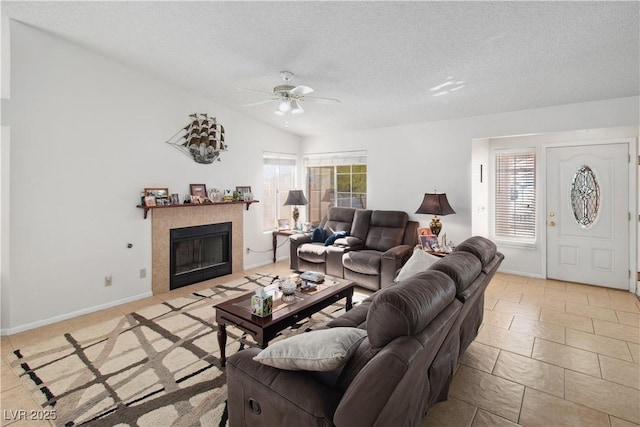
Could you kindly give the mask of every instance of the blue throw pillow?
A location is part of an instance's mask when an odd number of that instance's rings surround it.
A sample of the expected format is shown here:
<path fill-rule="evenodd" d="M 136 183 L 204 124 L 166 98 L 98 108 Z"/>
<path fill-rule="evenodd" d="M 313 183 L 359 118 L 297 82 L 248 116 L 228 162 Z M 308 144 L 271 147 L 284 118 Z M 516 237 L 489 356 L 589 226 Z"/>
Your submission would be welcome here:
<path fill-rule="evenodd" d="M 342 237 L 348 236 L 349 233 L 346 231 L 340 231 L 332 234 L 325 240 L 325 246 L 328 246 L 334 244 L 334 242 L 338 239 Z"/>
<path fill-rule="evenodd" d="M 325 231 L 324 229 L 319 227 L 320 228 L 316 228 L 313 232 L 311 241 L 317 243 L 323 243 L 325 240 Z"/>

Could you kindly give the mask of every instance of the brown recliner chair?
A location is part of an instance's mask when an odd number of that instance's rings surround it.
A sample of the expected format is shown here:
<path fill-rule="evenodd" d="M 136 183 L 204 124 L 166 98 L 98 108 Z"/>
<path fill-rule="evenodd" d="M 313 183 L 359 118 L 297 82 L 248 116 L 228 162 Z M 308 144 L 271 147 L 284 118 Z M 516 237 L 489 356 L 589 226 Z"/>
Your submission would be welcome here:
<path fill-rule="evenodd" d="M 295 271 L 314 271 L 324 273 L 341 278 L 343 277 L 342 256 L 347 247 L 335 247 L 331 245 L 326 246 L 324 242 L 312 242 L 312 236 L 309 234 L 298 234 L 290 236 L 290 268 Z M 345 207 L 330 207 L 326 219 L 319 227 L 325 230 L 323 235 L 328 236 L 335 232 L 341 231 L 352 232 L 352 226 L 357 209 Z"/>
<path fill-rule="evenodd" d="M 414 247 L 417 243 L 417 222 L 409 221 L 407 213 L 400 211 L 387 211 L 332 207 L 329 212 L 327 221 L 321 226 L 327 236 L 336 231 L 347 231 L 350 235 L 337 239 L 332 245 L 327 245 L 323 242 L 312 243 L 312 236 L 308 234 L 298 234 L 290 237 L 290 268 L 296 271 L 316 271 L 337 277 L 350 279 L 359 285 L 374 290 L 378 290 L 392 282 L 398 269 L 402 267 L 411 255 Z"/>
<path fill-rule="evenodd" d="M 417 231 L 418 223 L 414 221 L 409 221 L 408 214 L 400 211 L 387 211 L 375 210 L 370 212 L 369 226 L 365 238 L 361 241 L 360 248 L 356 250 L 350 250 L 342 255 L 342 262 L 344 269 L 344 278 L 351 280 L 364 287 L 374 290 L 380 289 L 393 282 L 397 271 L 410 257 L 417 242 Z M 355 247 L 354 239 L 349 239 L 349 244 Z M 340 243 L 341 239 L 335 243 Z"/>

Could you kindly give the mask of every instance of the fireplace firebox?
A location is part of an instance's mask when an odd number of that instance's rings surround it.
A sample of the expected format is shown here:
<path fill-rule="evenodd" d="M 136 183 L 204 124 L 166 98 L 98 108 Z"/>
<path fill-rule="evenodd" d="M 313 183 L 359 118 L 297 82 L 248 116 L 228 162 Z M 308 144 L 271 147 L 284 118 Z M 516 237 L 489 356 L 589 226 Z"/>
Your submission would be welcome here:
<path fill-rule="evenodd" d="M 231 238 L 232 222 L 213 224 L 180 228 L 170 230 L 170 286 L 171 290 L 231 273 L 232 269 L 232 243 Z"/>

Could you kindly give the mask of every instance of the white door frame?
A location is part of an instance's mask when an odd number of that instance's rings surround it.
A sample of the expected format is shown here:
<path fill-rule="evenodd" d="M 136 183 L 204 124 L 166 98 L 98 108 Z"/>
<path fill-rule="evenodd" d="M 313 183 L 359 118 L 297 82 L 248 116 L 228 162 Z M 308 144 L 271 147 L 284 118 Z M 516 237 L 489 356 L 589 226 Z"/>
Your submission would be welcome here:
<path fill-rule="evenodd" d="M 638 233 L 638 205 L 639 199 L 637 182 L 638 178 L 637 171 L 638 146 L 637 138 L 617 138 L 613 139 L 592 139 L 552 142 L 544 143 L 541 148 L 541 154 L 544 153 L 539 160 L 540 183 L 535 186 L 538 188 L 546 188 L 547 166 L 546 152 L 547 148 L 624 143 L 628 144 L 630 160 L 628 164 L 629 170 L 629 207 L 631 218 L 629 222 L 629 231 L 630 235 L 629 248 L 629 267 L 631 270 L 631 274 L 629 278 L 629 291 L 640 295 L 636 279 L 636 273 L 638 270 L 638 244 L 640 244 L 637 239 Z M 547 275 L 547 267 L 546 263 L 547 251 L 546 221 L 547 203 L 546 190 L 544 196 L 539 198 L 542 209 L 537 221 L 537 226 L 539 231 L 540 241 L 543 259 L 543 272 L 545 278 Z"/>

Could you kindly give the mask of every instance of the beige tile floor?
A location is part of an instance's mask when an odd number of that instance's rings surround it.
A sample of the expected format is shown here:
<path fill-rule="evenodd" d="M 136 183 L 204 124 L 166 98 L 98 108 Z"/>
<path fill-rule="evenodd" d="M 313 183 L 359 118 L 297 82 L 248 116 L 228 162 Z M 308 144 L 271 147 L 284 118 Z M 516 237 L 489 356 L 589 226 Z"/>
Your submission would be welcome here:
<path fill-rule="evenodd" d="M 608 426 L 615 427 L 640 425 L 640 302 L 633 294 L 605 288 L 550 280 L 542 280 L 498 273 L 486 291 L 484 322 L 476 339 L 467 350 L 454 377 L 448 399 L 431 408 L 421 427 L 442 426 Z"/>
<path fill-rule="evenodd" d="M 605 426 L 618 427 L 640 425 L 640 303 L 635 296 L 627 292 L 571 283 L 536 279 L 498 273 L 487 289 L 485 300 L 485 317 L 479 335 L 466 351 L 454 377 L 448 400 L 433 406 L 420 427 L 441 426 Z M 274 264 L 206 282 L 14 335 L 1 337 L 2 370 L 0 376 L 2 426 L 48 426 L 49 422 L 11 420 L 14 410 L 36 411 L 40 409 L 31 395 L 9 368 L 8 361 L 13 350 L 30 343 L 35 343 L 101 322 L 112 322 L 129 313 L 184 293 L 188 293 L 255 272 L 289 274 L 287 262 Z"/>

